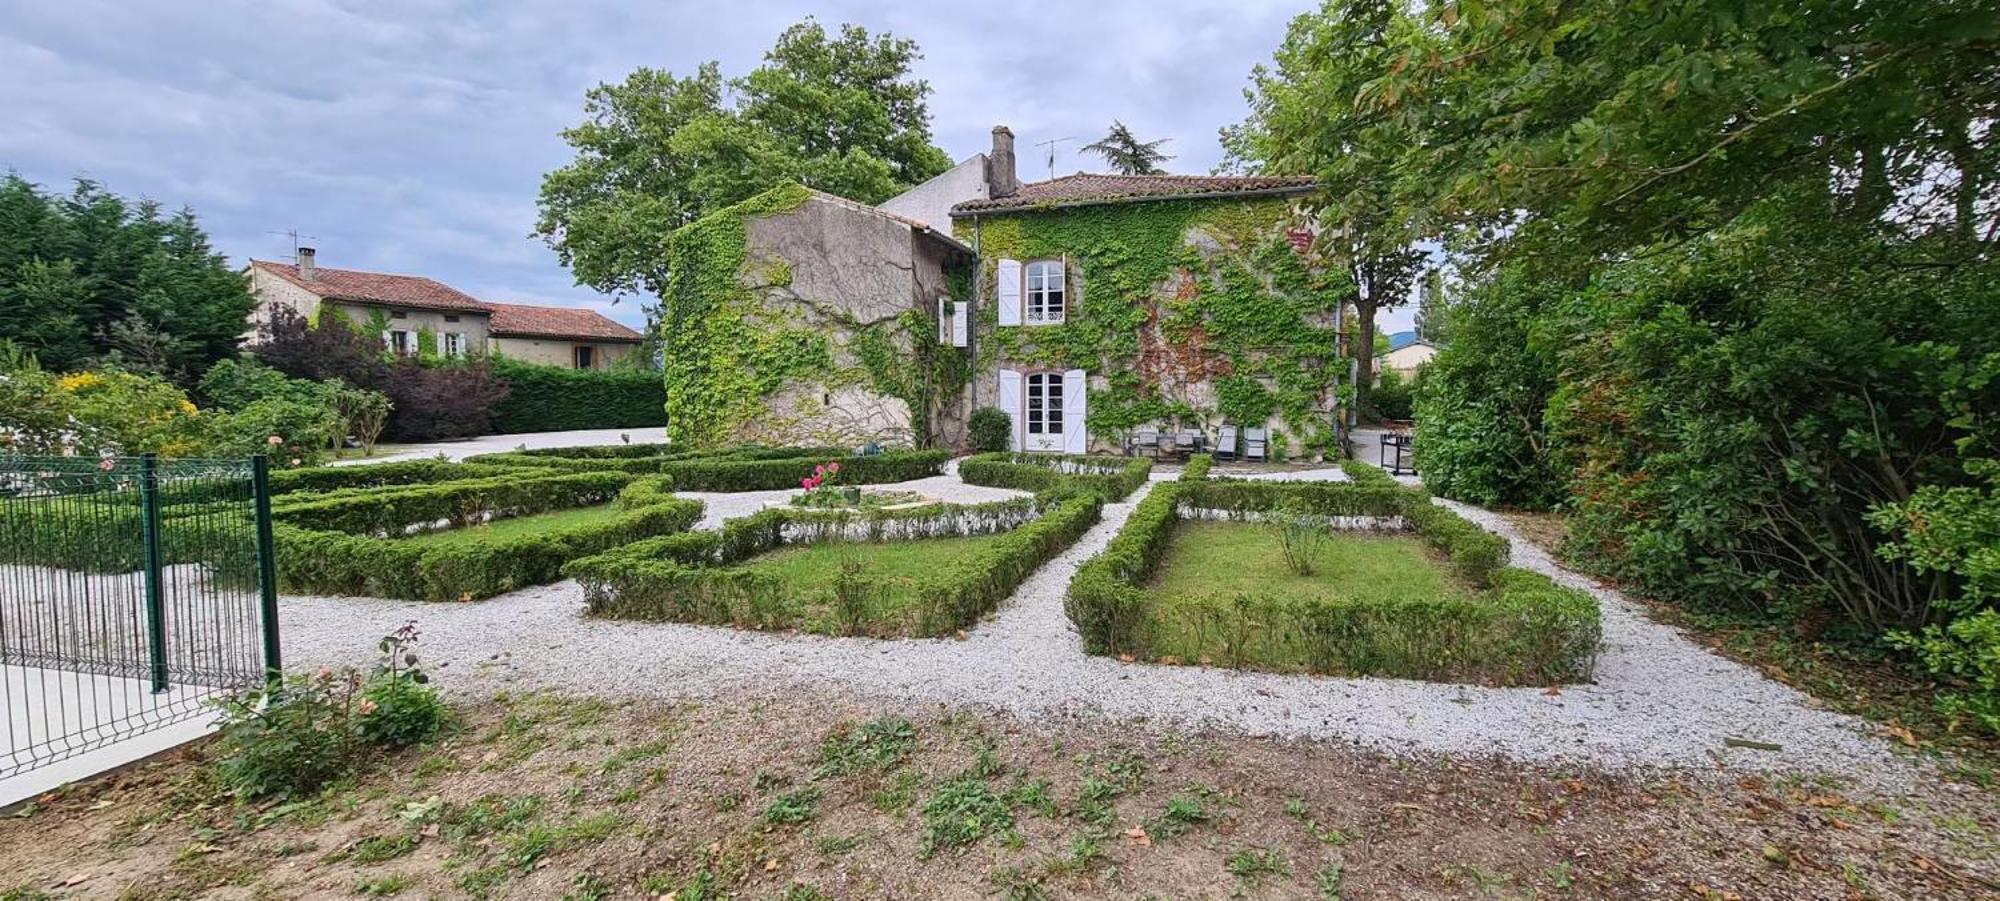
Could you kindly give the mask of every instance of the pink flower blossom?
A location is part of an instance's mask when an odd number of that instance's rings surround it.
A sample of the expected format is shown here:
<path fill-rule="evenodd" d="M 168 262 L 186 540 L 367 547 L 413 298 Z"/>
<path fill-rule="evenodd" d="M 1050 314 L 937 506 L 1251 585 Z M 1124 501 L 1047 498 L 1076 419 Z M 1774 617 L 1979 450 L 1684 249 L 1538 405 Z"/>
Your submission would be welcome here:
<path fill-rule="evenodd" d="M 266 438 L 268 444 L 274 446 L 281 445 L 285 439 L 278 435 L 272 435 Z"/>
<path fill-rule="evenodd" d="M 838 462 L 830 462 L 827 466 L 827 471 L 830 473 L 838 473 L 840 468 Z"/>

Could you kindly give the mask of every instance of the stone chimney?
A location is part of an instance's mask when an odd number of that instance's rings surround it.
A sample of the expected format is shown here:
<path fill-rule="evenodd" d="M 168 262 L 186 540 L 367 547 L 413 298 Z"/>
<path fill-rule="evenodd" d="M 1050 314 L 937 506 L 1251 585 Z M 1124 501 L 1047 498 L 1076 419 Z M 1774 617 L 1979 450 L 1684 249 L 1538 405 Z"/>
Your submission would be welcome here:
<path fill-rule="evenodd" d="M 316 280 L 316 267 L 315 263 L 316 251 L 313 247 L 298 247 L 296 251 L 296 261 L 298 274 L 301 279 L 308 281 Z"/>
<path fill-rule="evenodd" d="M 1016 159 L 1014 147 L 1014 135 L 1006 125 L 997 125 L 992 130 L 992 148 L 986 163 L 986 176 L 989 198 L 999 198 L 1013 195 L 1020 187 L 1016 172 Z"/>

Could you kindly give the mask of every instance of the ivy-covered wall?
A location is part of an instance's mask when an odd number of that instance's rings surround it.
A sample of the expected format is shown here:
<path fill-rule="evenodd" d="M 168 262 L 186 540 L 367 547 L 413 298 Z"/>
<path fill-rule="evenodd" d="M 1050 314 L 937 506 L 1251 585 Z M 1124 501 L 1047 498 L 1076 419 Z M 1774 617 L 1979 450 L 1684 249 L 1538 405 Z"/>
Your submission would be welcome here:
<path fill-rule="evenodd" d="M 672 440 L 703 447 L 739 442 L 853 445 L 867 442 L 924 447 L 964 416 L 947 398 L 963 393 L 971 372 L 964 353 L 937 343 L 931 304 L 954 280 L 969 285 L 971 261 L 943 243 L 867 207 L 790 184 L 681 227 L 671 239 L 673 272 L 661 313 L 668 434 Z"/>
<path fill-rule="evenodd" d="M 1267 424 L 1273 431 L 1273 450 L 1295 453 L 1327 449 L 1332 443 L 1333 385 L 1347 363 L 1336 355 L 1338 313 L 1353 291 L 1343 273 L 1308 271 L 1284 237 L 1292 218 L 1286 199 L 1166 200 L 988 214 L 954 224 L 961 238 L 980 247 L 976 404 L 995 404 L 997 369 L 1086 369 L 1090 375 L 1086 425 L 1096 447 L 1117 447 L 1127 432 L 1140 425 L 1215 427 L 1225 422 L 1241 425 Z M 1067 259 L 1070 298 L 1065 323 L 999 327 L 994 282 L 997 262 L 1001 260 Z"/>

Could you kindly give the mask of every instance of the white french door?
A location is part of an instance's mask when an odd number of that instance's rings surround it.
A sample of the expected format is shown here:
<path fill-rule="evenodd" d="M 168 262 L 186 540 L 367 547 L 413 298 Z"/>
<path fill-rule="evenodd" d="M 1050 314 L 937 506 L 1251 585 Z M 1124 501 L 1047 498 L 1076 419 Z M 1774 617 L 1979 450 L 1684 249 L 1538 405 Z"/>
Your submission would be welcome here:
<path fill-rule="evenodd" d="M 1024 449 L 1029 451 L 1058 452 L 1064 450 L 1064 395 L 1061 373 L 1031 373 L 1026 376 L 1025 405 L 1025 432 Z"/>

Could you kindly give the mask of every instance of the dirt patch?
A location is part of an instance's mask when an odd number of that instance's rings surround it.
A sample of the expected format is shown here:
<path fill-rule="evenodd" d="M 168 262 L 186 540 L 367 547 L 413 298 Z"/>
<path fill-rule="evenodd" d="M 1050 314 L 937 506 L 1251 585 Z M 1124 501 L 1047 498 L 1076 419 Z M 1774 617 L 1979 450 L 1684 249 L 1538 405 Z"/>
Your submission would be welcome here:
<path fill-rule="evenodd" d="M 23 897 L 318 897 L 715 898 L 1256 897 L 1428 898 L 1558 896 L 1640 898 L 1981 897 L 2000 887 L 2000 806 L 1989 792 L 1947 782 L 1904 797 L 1867 796 L 1832 782 L 1729 781 L 1705 772 L 1619 777 L 1488 761 L 1395 759 L 1336 745 L 1162 732 L 1097 721 L 1037 724 L 959 709 L 883 710 L 839 696 L 788 696 L 682 706 L 529 696 L 469 708 L 449 739 L 399 756 L 314 800 L 242 805 L 217 794 L 199 750 L 67 791 L 0 825 L 0 891 Z"/>

